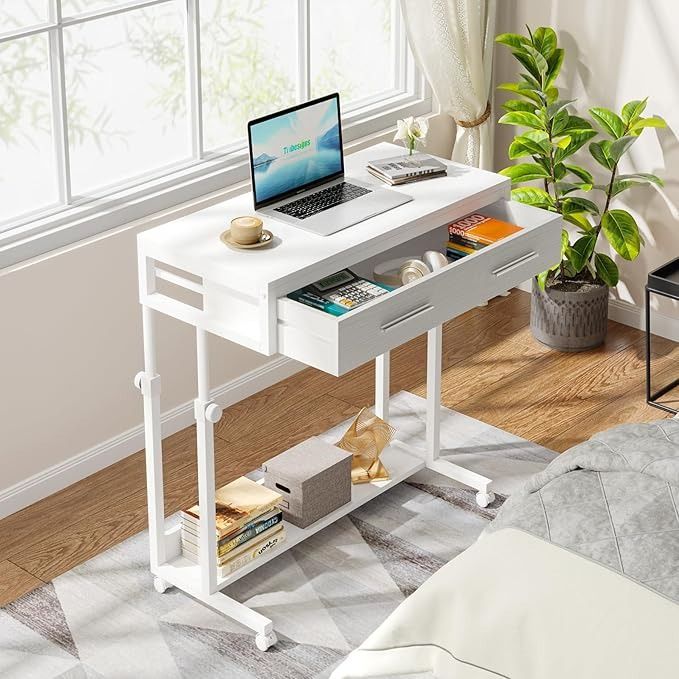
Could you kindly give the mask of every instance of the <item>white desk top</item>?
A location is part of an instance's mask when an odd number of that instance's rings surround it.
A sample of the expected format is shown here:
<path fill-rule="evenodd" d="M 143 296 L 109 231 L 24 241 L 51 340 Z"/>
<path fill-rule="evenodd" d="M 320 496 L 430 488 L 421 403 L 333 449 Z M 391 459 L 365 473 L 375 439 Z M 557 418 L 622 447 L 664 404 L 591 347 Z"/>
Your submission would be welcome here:
<path fill-rule="evenodd" d="M 278 240 L 268 248 L 250 251 L 235 251 L 222 244 L 219 237 L 234 217 L 254 213 L 251 192 L 185 216 L 142 233 L 138 237 L 139 248 L 143 254 L 248 295 L 282 295 L 330 273 L 385 250 L 431 229 L 432 218 L 441 213 L 441 224 L 502 198 L 509 198 L 509 180 L 497 174 L 446 161 L 449 166 L 448 176 L 401 186 L 395 189 L 414 197 L 413 201 L 329 236 L 318 236 L 270 218 L 265 217 L 265 227 L 273 232 Z M 403 152 L 403 148 L 394 144 L 382 143 L 346 157 L 346 173 L 382 188 L 390 188 L 365 171 L 366 163 L 371 159 L 389 157 Z"/>

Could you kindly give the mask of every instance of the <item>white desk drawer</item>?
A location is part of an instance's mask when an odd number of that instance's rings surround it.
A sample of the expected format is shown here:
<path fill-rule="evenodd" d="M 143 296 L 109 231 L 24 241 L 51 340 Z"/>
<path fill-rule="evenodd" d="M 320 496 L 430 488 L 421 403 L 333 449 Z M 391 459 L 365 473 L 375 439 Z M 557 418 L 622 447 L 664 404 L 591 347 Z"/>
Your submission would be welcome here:
<path fill-rule="evenodd" d="M 411 284 L 398 289 L 340 317 L 336 317 L 284 297 L 278 299 L 278 351 L 283 354 L 334 375 L 340 375 L 361 364 L 474 307 L 492 297 L 523 282 L 558 261 L 560 237 L 560 215 L 512 202 L 500 201 L 484 208 L 483 213 L 523 226 L 524 230 L 507 239 L 456 262 Z"/>

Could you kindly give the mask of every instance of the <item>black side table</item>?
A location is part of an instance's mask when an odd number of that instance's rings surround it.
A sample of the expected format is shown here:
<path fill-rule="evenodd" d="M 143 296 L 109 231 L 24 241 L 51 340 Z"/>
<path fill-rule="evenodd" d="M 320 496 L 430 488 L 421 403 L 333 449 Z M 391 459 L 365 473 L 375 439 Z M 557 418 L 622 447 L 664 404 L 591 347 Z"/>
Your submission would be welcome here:
<path fill-rule="evenodd" d="M 648 404 L 655 407 L 674 414 L 679 412 L 675 409 L 665 404 L 658 402 L 658 399 L 679 385 L 679 378 L 651 394 L 651 312 L 650 297 L 651 293 L 679 301 L 679 257 L 648 273 L 647 283 L 645 290 L 646 351 L 646 399 Z"/>

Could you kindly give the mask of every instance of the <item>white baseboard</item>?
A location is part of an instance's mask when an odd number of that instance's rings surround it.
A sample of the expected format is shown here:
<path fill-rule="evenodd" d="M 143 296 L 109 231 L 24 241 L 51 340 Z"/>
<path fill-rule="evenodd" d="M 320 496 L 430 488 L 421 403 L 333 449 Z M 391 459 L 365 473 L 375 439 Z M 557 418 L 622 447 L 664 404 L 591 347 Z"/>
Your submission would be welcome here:
<path fill-rule="evenodd" d="M 645 310 L 641 307 L 635 304 L 615 299 L 609 300 L 609 319 L 613 320 L 638 329 L 645 331 Z M 679 319 L 662 314 L 656 311 L 652 311 L 651 318 L 651 330 L 653 334 L 663 337 L 679 343 Z"/>
<path fill-rule="evenodd" d="M 0 489 L 0 519 L 5 517 L 107 467 L 144 448 L 144 428 L 141 424 L 133 428 L 78 454 L 63 462 L 53 466 L 6 489 Z M 301 370 L 304 366 L 286 357 L 278 357 L 257 368 L 212 390 L 211 398 L 225 408 L 286 378 Z M 162 433 L 164 438 L 177 432 L 193 423 L 193 401 L 188 401 L 162 414 Z"/>

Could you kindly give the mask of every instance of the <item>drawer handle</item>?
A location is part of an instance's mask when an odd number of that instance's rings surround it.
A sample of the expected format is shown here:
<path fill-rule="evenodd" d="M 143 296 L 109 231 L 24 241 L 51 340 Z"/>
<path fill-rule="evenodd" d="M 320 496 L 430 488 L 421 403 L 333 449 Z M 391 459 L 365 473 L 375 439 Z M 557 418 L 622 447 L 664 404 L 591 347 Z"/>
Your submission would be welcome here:
<path fill-rule="evenodd" d="M 498 277 L 512 270 L 521 265 L 538 257 L 538 252 L 532 251 L 523 255 L 515 260 L 496 269 L 492 271 L 492 274 Z"/>
<path fill-rule="evenodd" d="M 393 328 L 398 325 L 424 313 L 432 309 L 434 305 L 428 304 L 416 308 L 389 322 L 381 326 L 381 331 L 385 332 Z"/>

